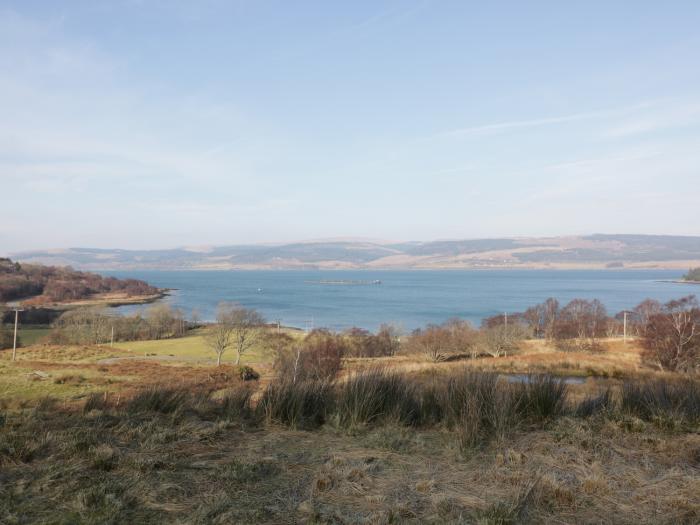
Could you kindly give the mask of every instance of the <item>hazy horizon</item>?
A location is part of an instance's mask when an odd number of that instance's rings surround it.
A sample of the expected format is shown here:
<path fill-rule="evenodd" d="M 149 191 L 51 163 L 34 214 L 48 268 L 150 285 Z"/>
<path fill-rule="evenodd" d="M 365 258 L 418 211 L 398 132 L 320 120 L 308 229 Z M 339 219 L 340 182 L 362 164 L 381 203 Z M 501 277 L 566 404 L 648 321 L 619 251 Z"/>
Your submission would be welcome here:
<path fill-rule="evenodd" d="M 336 237 L 375 238 L 405 241 L 586 235 L 592 233 L 698 235 L 697 204 L 700 200 L 700 34 L 700 4 L 695 2 L 477 5 L 421 0 L 337 4 L 317 3 L 115 0 L 57 3 L 9 0 L 0 4 L 0 176 L 4 197 L 0 211 L 0 253 L 75 247 L 138 249 L 295 242 Z"/>

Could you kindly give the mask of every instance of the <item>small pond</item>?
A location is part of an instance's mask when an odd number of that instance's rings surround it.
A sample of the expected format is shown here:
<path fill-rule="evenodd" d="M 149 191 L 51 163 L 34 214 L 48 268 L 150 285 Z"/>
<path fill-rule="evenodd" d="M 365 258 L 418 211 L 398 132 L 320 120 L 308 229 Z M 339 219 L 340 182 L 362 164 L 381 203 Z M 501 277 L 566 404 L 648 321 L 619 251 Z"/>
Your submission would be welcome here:
<path fill-rule="evenodd" d="M 531 376 L 527 374 L 501 374 L 498 376 L 503 378 L 507 381 L 511 383 L 529 383 Z M 563 379 L 565 384 L 582 384 L 586 383 L 588 377 L 576 376 L 553 376 L 557 378 Z"/>

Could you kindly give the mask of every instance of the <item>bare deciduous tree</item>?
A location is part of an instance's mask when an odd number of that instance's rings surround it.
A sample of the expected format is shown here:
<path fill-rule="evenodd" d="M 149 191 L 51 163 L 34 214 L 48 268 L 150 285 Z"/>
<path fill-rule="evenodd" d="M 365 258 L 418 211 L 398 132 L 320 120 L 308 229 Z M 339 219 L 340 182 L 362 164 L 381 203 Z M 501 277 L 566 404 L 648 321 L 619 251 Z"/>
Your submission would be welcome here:
<path fill-rule="evenodd" d="M 282 341 L 282 347 L 278 350 L 275 368 L 278 378 L 294 383 L 304 380 L 331 380 L 336 376 L 342 365 L 342 359 L 349 347 L 347 338 L 340 334 L 336 334 L 325 330 L 317 329 L 306 336 L 303 341 L 295 341 L 290 338 L 286 343 Z"/>
<path fill-rule="evenodd" d="M 692 370 L 700 367 L 700 306 L 694 296 L 689 296 L 666 303 L 660 313 L 651 315 L 644 333 L 642 341 L 646 351 L 646 357 L 652 359 L 663 369 L 676 370 Z"/>
<path fill-rule="evenodd" d="M 259 339 L 265 320 L 256 310 L 244 308 L 238 305 L 223 303 L 218 306 L 216 323 L 210 328 L 206 338 L 207 344 L 217 353 L 217 366 L 220 365 L 223 354 L 230 348 L 234 348 L 237 352 L 236 365 L 240 363 L 241 358 Z"/>
<path fill-rule="evenodd" d="M 646 299 L 637 305 L 633 310 L 633 315 L 632 320 L 634 329 L 637 334 L 643 336 L 652 316 L 659 314 L 662 310 L 662 304 L 658 301 L 650 299 Z"/>
<path fill-rule="evenodd" d="M 65 342 L 76 344 L 101 344 L 107 341 L 109 337 L 110 325 L 110 318 L 101 308 L 78 308 L 74 310 L 69 310 L 62 314 L 54 324 L 54 328 L 60 332 Z"/>
<path fill-rule="evenodd" d="M 439 326 L 431 325 L 422 330 L 416 330 L 411 336 L 407 346 L 409 350 L 423 354 L 430 360 L 434 362 L 439 362 L 445 360 L 448 356 L 450 348 L 450 342 L 449 333 Z"/>

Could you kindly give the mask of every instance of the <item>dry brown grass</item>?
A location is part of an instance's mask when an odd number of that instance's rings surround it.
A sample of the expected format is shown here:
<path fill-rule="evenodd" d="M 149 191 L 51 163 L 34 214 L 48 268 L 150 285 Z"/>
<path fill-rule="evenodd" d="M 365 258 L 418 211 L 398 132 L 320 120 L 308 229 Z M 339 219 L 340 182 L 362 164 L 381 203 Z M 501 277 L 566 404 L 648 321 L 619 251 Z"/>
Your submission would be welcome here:
<path fill-rule="evenodd" d="M 600 340 L 600 350 L 562 351 L 553 344 L 542 340 L 526 340 L 521 342 L 517 351 L 502 357 L 496 358 L 483 356 L 472 359 L 466 355 L 443 362 L 436 363 L 428 360 L 421 354 L 378 358 L 354 358 L 346 360 L 346 370 L 359 369 L 385 364 L 409 372 L 417 372 L 425 370 L 451 370 L 455 365 L 472 367 L 481 370 L 490 370 L 506 373 L 546 372 L 561 375 L 607 377 L 622 377 L 626 375 L 655 375 L 657 370 L 643 363 L 641 357 L 641 348 L 636 340 L 631 340 L 626 343 L 618 339 Z"/>
<path fill-rule="evenodd" d="M 332 421 L 309 433 L 248 420 L 198 405 L 196 395 L 190 406 L 161 412 L 128 411 L 130 396 L 156 384 L 189 391 L 221 393 L 240 383 L 232 366 L 213 367 L 193 363 L 134 360 L 99 363 L 104 357 L 131 354 L 102 347 L 36 347 L 24 349 L 21 362 L 2 361 L 0 371 L 18 382 L 7 384 L 0 408 L 0 523 L 589 523 L 700 523 L 700 429 L 641 419 L 621 412 L 583 418 L 559 417 L 539 425 L 528 424 L 465 452 L 454 432 L 441 427 L 419 428 L 384 422 L 348 429 Z M 416 382 L 437 380 L 460 367 L 508 372 L 548 371 L 581 376 L 594 369 L 599 377 L 569 388 L 571 404 L 608 386 L 617 393 L 623 377 L 665 376 L 641 364 L 637 345 L 608 340 L 602 352 L 563 352 L 540 342 L 526 342 L 516 355 L 434 364 L 413 356 L 347 360 L 344 374 L 383 363 L 404 372 Z M 261 392 L 273 377 L 268 364 L 256 389 Z M 26 374 L 36 369 L 49 375 L 47 379 L 30 379 Z M 12 393 L 25 400 L 19 404 L 5 402 Z M 61 397 L 58 403 L 42 399 L 47 393 Z"/>
<path fill-rule="evenodd" d="M 545 429 L 519 432 L 505 441 L 495 442 L 465 458 L 450 433 L 439 430 L 413 430 L 401 427 L 378 427 L 350 435 L 329 426 L 309 433 L 278 428 L 246 429 L 231 421 L 212 421 L 184 415 L 152 415 L 145 419 L 127 419 L 116 425 L 105 425 L 111 418 L 98 410 L 79 420 L 43 412 L 29 416 L 12 416 L 7 424 L 12 428 L 21 422 L 42 429 L 14 440 L 25 452 L 4 464 L 0 503 L 0 522 L 284 523 L 697 523 L 700 518 L 700 434 L 667 433 L 646 422 L 595 418 L 584 420 L 562 418 Z"/>

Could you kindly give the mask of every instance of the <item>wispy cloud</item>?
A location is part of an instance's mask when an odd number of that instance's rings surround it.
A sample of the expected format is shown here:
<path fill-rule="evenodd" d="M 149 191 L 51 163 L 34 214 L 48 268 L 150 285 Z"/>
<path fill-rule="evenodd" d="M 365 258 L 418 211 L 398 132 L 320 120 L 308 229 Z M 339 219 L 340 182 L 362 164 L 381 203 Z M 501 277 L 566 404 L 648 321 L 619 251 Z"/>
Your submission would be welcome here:
<path fill-rule="evenodd" d="M 420 11 L 429 5 L 430 0 L 417 1 L 414 5 L 408 5 L 402 4 L 401 6 L 383 10 L 376 13 L 350 26 L 347 30 L 351 32 L 357 30 L 378 26 L 383 26 L 390 23 L 395 23 Z"/>
<path fill-rule="evenodd" d="M 584 112 L 530 119 L 506 121 L 481 125 L 464 127 L 439 133 L 434 137 L 462 137 L 486 135 L 513 130 L 565 124 L 575 122 L 609 118 L 622 115 L 642 108 L 649 107 L 648 102 L 636 105 L 622 108 Z"/>
<path fill-rule="evenodd" d="M 665 101 L 658 103 L 648 111 L 616 123 L 603 131 L 603 137 L 610 139 L 622 138 L 664 130 L 700 124 L 700 103 L 694 100 L 686 101 Z"/>

